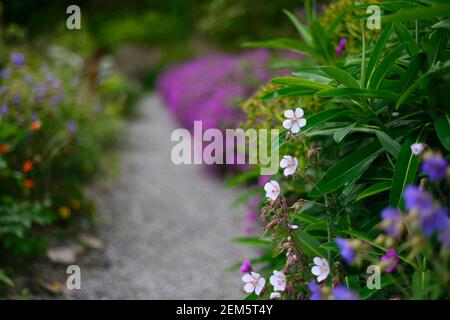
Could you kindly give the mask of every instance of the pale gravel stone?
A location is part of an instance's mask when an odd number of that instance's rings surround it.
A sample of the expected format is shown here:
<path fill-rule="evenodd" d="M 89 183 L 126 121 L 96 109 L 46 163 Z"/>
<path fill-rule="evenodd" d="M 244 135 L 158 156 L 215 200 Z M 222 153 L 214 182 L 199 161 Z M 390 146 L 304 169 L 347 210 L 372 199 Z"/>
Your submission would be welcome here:
<path fill-rule="evenodd" d="M 236 237 L 242 236 L 245 208 L 231 208 L 232 203 L 238 196 L 240 191 L 225 189 L 223 181 L 210 176 L 201 166 L 186 165 L 176 166 L 170 160 L 171 147 L 175 144 L 170 141 L 171 131 L 177 127 L 157 95 L 149 95 L 138 104 L 139 118 L 128 123 L 121 156 L 120 175 L 117 183 L 108 194 L 98 197 L 97 203 L 103 223 L 100 223 L 100 237 L 105 240 L 107 266 L 89 266 L 82 269 L 82 290 L 70 292 L 71 298 L 80 299 L 242 299 L 240 275 L 238 271 L 230 272 L 225 269 L 249 256 L 250 250 L 230 241 Z"/>

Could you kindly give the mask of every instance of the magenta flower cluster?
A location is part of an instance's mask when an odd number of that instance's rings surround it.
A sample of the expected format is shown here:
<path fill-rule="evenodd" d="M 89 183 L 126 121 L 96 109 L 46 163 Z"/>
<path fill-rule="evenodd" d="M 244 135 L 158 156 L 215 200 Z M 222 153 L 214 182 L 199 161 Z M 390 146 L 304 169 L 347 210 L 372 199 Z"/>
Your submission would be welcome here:
<path fill-rule="evenodd" d="M 216 128 L 235 127 L 243 118 L 243 114 L 237 106 L 237 100 L 250 97 L 260 85 L 270 80 L 271 74 L 268 70 L 269 53 L 265 50 L 251 50 L 238 55 L 219 53 L 204 56 L 170 68 L 162 74 L 157 83 L 157 89 L 177 120 L 185 127 L 189 129 L 193 128 L 193 122 L 198 120 L 202 121 L 203 129 Z"/>

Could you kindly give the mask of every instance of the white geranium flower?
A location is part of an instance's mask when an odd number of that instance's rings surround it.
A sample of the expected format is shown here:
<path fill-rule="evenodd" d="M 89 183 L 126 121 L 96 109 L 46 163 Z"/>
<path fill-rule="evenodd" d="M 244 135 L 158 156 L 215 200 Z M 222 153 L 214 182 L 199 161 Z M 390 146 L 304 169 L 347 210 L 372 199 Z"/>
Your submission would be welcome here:
<path fill-rule="evenodd" d="M 259 295 L 262 291 L 265 285 L 265 280 L 264 278 L 260 276 L 260 274 L 253 272 L 246 274 L 242 277 L 242 281 L 245 282 L 244 289 L 245 293 L 251 293 L 255 292 L 255 294 Z"/>
<path fill-rule="evenodd" d="M 411 145 L 411 150 L 414 155 L 420 155 L 423 151 L 425 149 L 425 145 L 422 143 L 415 143 Z"/>
<path fill-rule="evenodd" d="M 277 299 L 279 299 L 281 296 L 282 295 L 278 292 L 272 292 L 270 295 L 270 300 Z"/>
<path fill-rule="evenodd" d="M 296 157 L 292 157 L 292 156 L 287 155 L 283 157 L 283 158 L 280 162 L 280 166 L 283 170 L 284 168 L 284 176 L 294 175 L 297 169 L 298 165 L 298 160 Z"/>
<path fill-rule="evenodd" d="M 330 270 L 328 262 L 326 259 L 319 257 L 315 257 L 313 260 L 315 266 L 312 267 L 311 271 L 313 275 L 317 276 L 317 281 L 320 282 L 324 280 L 328 277 Z"/>
<path fill-rule="evenodd" d="M 301 127 L 302 129 L 306 124 L 306 119 L 302 118 L 304 114 L 304 110 L 300 108 L 296 108 L 294 112 L 294 110 L 285 110 L 284 115 L 287 119 L 283 121 L 283 127 L 289 130 L 294 134 L 299 132 Z"/>
<path fill-rule="evenodd" d="M 276 270 L 273 271 L 273 273 L 275 274 L 270 277 L 270 282 L 273 286 L 275 291 L 284 291 L 286 286 L 286 277 L 284 273 Z"/>
<path fill-rule="evenodd" d="M 274 180 L 270 180 L 272 181 L 266 183 L 264 187 L 264 189 L 266 192 L 266 197 L 271 199 L 275 201 L 279 195 L 280 193 L 280 187 L 278 182 Z"/>

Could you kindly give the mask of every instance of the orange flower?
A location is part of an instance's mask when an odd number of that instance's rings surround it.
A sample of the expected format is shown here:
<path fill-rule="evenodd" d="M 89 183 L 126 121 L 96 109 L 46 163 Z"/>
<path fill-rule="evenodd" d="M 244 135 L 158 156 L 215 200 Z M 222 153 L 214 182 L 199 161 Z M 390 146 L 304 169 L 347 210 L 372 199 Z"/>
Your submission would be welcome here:
<path fill-rule="evenodd" d="M 31 170 L 33 166 L 33 162 L 30 160 L 26 161 L 23 165 L 23 172 L 25 172 L 25 173 L 30 171 Z"/>
<path fill-rule="evenodd" d="M 71 215 L 71 211 L 68 207 L 64 206 L 63 206 L 61 207 L 60 207 L 58 211 L 59 211 L 59 216 L 64 219 L 68 219 Z"/>
<path fill-rule="evenodd" d="M 0 146 L 0 154 L 5 154 L 9 152 L 10 148 L 8 144 L 3 144 L 1 145 Z"/>
<path fill-rule="evenodd" d="M 28 189 L 33 187 L 34 185 L 34 183 L 32 179 L 25 179 L 23 183 L 25 188 L 27 188 Z"/>
<path fill-rule="evenodd" d="M 33 121 L 31 124 L 31 129 L 32 131 L 36 131 L 40 129 L 41 127 L 41 121 L 39 120 L 35 120 L 37 121 Z"/>

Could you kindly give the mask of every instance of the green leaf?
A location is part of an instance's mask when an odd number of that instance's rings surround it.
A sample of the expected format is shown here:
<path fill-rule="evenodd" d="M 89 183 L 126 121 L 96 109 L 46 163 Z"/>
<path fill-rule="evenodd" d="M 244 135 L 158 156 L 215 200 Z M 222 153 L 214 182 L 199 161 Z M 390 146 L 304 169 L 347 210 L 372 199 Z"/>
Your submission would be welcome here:
<path fill-rule="evenodd" d="M 436 29 L 440 28 L 444 28 L 450 30 L 450 19 L 446 19 L 446 20 L 438 22 L 439 23 L 434 24 L 431 28 Z"/>
<path fill-rule="evenodd" d="M 389 39 L 390 36 L 393 29 L 393 28 L 392 24 L 388 24 L 388 25 L 384 27 L 384 29 L 373 50 L 368 63 L 367 66 L 365 74 L 366 76 L 365 85 L 367 86 L 376 66 L 381 58 L 384 48 Z"/>
<path fill-rule="evenodd" d="M 351 131 L 355 126 L 356 124 L 356 122 L 342 128 L 338 131 L 336 131 L 333 135 L 335 142 L 339 144 Z"/>
<path fill-rule="evenodd" d="M 323 257 L 325 258 L 327 254 L 325 250 L 321 248 L 320 247 L 320 243 L 313 237 L 309 234 L 300 229 L 297 229 L 296 231 L 291 234 L 292 238 L 297 245 L 302 245 L 298 248 L 310 257 L 318 256 Z"/>
<path fill-rule="evenodd" d="M 366 189 L 357 196 L 356 201 L 359 201 L 363 199 L 374 195 L 391 189 L 391 181 L 383 181 L 373 185 Z"/>
<path fill-rule="evenodd" d="M 324 89 L 316 92 L 315 96 L 330 97 L 340 97 L 344 96 L 353 97 L 378 98 L 393 101 L 397 101 L 400 97 L 400 95 L 389 91 L 369 89 L 345 88 L 335 88 L 331 89 Z"/>
<path fill-rule="evenodd" d="M 329 241 L 331 242 L 327 242 L 320 245 L 320 248 L 334 252 L 339 253 L 340 251 L 340 250 L 335 241 Z"/>
<path fill-rule="evenodd" d="M 291 39 L 287 39 L 281 38 L 283 39 L 278 39 L 256 42 L 248 42 L 243 44 L 244 47 L 257 48 L 283 49 L 291 50 L 293 51 L 302 53 L 313 56 L 316 54 L 313 48 L 312 48 L 306 44 L 296 40 Z"/>
<path fill-rule="evenodd" d="M 332 86 L 322 83 L 309 80 L 295 77 L 276 77 L 271 80 L 272 83 L 277 84 L 286 85 L 290 85 L 295 86 L 299 88 L 310 89 L 320 90 L 329 88 L 333 88 Z"/>
<path fill-rule="evenodd" d="M 450 16 L 450 6 L 446 5 L 438 5 L 440 6 L 429 7 L 415 8 L 405 9 L 393 14 L 382 16 L 382 23 L 398 22 L 419 20 L 430 19 L 441 17 L 446 17 Z"/>
<path fill-rule="evenodd" d="M 340 83 L 350 88 L 359 88 L 359 84 L 350 74 L 343 70 L 336 67 L 328 66 L 326 66 L 321 68 L 323 71 Z"/>
<path fill-rule="evenodd" d="M 328 170 L 322 178 L 316 183 L 314 188 L 309 192 L 309 197 L 315 197 L 319 196 L 323 193 L 333 192 L 353 180 L 358 179 L 375 159 L 383 150 L 378 142 L 374 142 L 358 150 L 358 152 L 353 152 L 340 161 Z"/>
<path fill-rule="evenodd" d="M 416 43 L 414 38 L 412 36 L 408 30 L 403 24 L 399 23 L 394 23 L 394 29 L 397 35 L 401 41 L 407 45 L 407 49 L 411 57 L 416 56 L 419 52 L 419 48 Z"/>
<path fill-rule="evenodd" d="M 408 138 L 403 144 L 400 151 L 395 167 L 393 176 L 392 183 L 391 191 L 389 199 L 389 204 L 394 207 L 401 209 L 402 203 L 402 195 L 405 187 L 414 182 L 415 176 L 420 163 L 420 156 L 412 154 L 410 146 L 414 143 L 423 141 L 425 134 L 423 130 L 415 140 Z"/>
<path fill-rule="evenodd" d="M 273 246 L 272 245 L 272 243 L 268 240 L 263 239 L 256 237 L 241 237 L 233 239 L 233 243 L 234 242 L 241 244 L 247 245 L 255 247 L 261 247 L 265 248 Z"/>
<path fill-rule="evenodd" d="M 390 53 L 377 65 L 369 79 L 369 87 L 373 89 L 377 89 L 380 87 L 381 83 L 388 74 L 391 68 L 402 54 L 406 45 L 402 44 Z"/>
<path fill-rule="evenodd" d="M 326 31 L 320 24 L 318 20 L 314 20 L 311 24 L 311 35 L 317 52 L 322 54 L 326 62 L 330 62 L 333 61 L 333 48 L 330 40 Z"/>
<path fill-rule="evenodd" d="M 275 90 L 268 93 L 263 96 L 262 97 L 263 100 L 280 99 L 281 98 L 293 96 L 310 96 L 314 94 L 314 93 L 318 91 L 314 89 L 306 89 L 302 87 L 301 87 L 291 86 L 293 87 L 284 88 Z"/>
<path fill-rule="evenodd" d="M 376 135 L 381 144 L 387 152 L 388 152 L 396 159 L 397 159 L 401 148 L 401 145 L 390 137 L 389 135 L 382 131 L 376 130 Z"/>
<path fill-rule="evenodd" d="M 2 283 L 10 287 L 13 287 L 14 285 L 13 281 L 7 276 L 3 269 L 0 269 L 0 283 Z"/>
<path fill-rule="evenodd" d="M 442 144 L 447 150 L 448 151 L 450 151 L 450 119 L 448 114 L 444 115 L 446 116 L 438 117 L 435 121 L 435 123 L 434 123 L 437 134 Z"/>
<path fill-rule="evenodd" d="M 311 35 L 308 29 L 298 20 L 296 16 L 294 16 L 291 12 L 287 10 L 283 10 L 283 11 L 288 17 L 298 32 L 309 45 L 310 43 L 311 45 L 312 41 Z"/>

